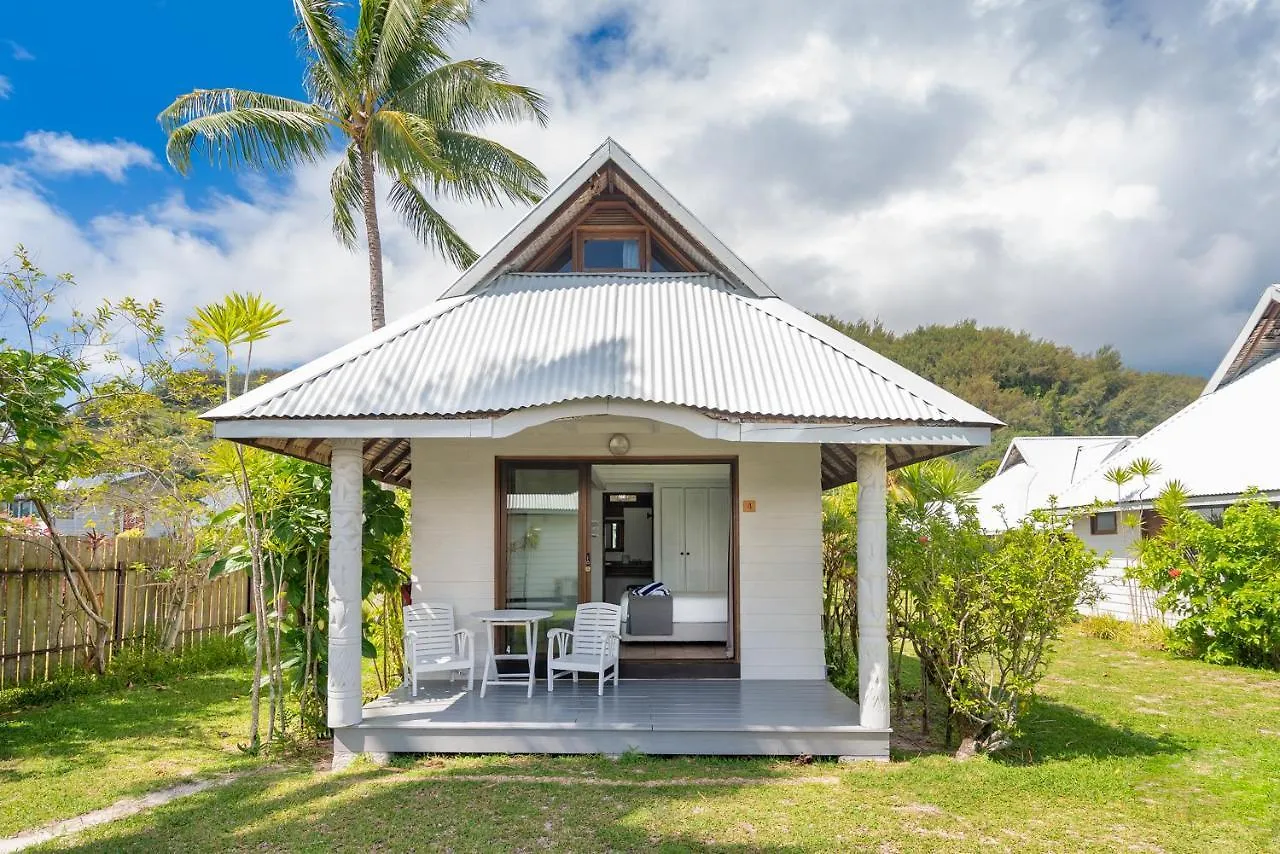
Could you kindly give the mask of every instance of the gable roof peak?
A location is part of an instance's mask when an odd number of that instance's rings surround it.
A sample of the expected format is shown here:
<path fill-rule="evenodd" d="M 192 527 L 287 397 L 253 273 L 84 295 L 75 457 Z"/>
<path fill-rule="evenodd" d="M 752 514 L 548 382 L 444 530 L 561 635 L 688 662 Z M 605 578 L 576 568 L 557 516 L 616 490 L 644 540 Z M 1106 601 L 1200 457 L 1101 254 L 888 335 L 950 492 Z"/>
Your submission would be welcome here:
<path fill-rule="evenodd" d="M 655 217 L 671 224 L 682 233 L 705 259 L 714 272 L 754 297 L 777 297 L 770 287 L 645 169 L 613 137 L 607 137 L 586 160 L 525 215 L 515 226 L 469 268 L 443 293 L 442 298 L 458 297 L 481 290 L 501 274 L 516 271 L 514 261 L 520 250 L 541 235 L 565 226 L 579 207 L 593 198 L 591 183 L 609 167 L 622 179 L 623 191 L 654 211 Z"/>

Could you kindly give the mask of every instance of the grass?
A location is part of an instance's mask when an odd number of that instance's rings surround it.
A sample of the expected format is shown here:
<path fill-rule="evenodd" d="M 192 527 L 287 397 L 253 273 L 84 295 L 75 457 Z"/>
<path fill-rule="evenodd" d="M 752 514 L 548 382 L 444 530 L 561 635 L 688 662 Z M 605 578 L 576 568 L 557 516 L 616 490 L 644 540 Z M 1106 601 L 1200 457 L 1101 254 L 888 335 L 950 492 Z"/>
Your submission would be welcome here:
<path fill-rule="evenodd" d="M 166 787 L 194 776 L 243 768 L 255 763 L 235 747 L 247 731 L 247 690 L 252 678 L 248 668 L 236 667 L 202 674 L 173 676 L 169 680 L 116 691 L 91 691 L 70 699 L 0 713 L 0 837 L 108 805 L 118 799 Z"/>
<path fill-rule="evenodd" d="M 1006 756 L 957 763 L 939 752 L 897 753 L 896 761 L 884 766 L 761 760 L 568 757 L 408 757 L 385 769 L 360 764 L 341 774 L 319 773 L 308 764 L 285 765 L 47 847 L 87 851 L 219 849 L 242 850 L 418 849 L 467 851 L 550 850 L 565 851 L 808 850 L 1021 850 L 1252 851 L 1280 849 L 1280 674 L 1216 667 L 1073 632 L 1052 665 L 1022 741 Z M 242 680 L 219 684 L 226 674 L 175 684 L 170 691 L 120 701 L 133 706 L 133 721 L 114 736 L 142 740 L 165 735 L 165 727 L 138 721 L 139 714 L 176 715 L 187 735 L 167 737 L 152 761 L 226 768 L 225 743 L 210 719 L 233 720 L 244 705 L 217 693 L 244 689 Z M 48 711 L 80 723 L 83 746 L 114 761 L 120 749 L 88 735 L 112 738 L 91 716 L 112 709 L 82 707 L 78 713 Z M 5 770 L 17 773 L 46 762 L 37 739 L 23 738 L 28 750 Z M 73 779 L 91 778 L 73 752 L 61 751 L 57 760 Z M 58 788 L 42 771 L 33 776 L 44 794 Z"/>

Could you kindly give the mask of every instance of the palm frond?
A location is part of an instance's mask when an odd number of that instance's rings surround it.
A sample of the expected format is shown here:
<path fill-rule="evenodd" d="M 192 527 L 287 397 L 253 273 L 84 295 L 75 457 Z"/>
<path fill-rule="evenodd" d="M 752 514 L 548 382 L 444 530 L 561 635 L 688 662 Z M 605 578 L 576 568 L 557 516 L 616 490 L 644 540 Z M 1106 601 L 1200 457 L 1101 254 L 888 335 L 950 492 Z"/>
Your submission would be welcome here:
<path fill-rule="evenodd" d="M 379 110 L 374 115 L 370 124 L 370 140 L 380 163 L 387 172 L 393 176 L 404 174 L 416 176 L 433 176 L 443 173 L 447 174 L 450 167 L 443 155 L 435 127 L 426 119 L 410 113 L 388 110 Z"/>
<path fill-rule="evenodd" d="M 547 103 L 543 95 L 535 89 L 512 83 L 504 67 L 497 63 L 478 58 L 452 62 L 430 69 L 412 81 L 405 83 L 389 100 L 387 106 L 424 116 L 439 126 L 462 130 L 473 130 L 491 123 L 515 123 L 532 119 L 544 127 L 548 120 Z"/>
<path fill-rule="evenodd" d="M 546 178 L 534 163 L 496 142 L 470 134 L 449 130 L 438 130 L 437 135 L 442 155 L 449 166 L 448 172 L 431 175 L 435 194 L 467 201 L 477 200 L 489 204 L 499 204 L 505 200 L 529 203 L 537 202 L 547 190 Z"/>
<path fill-rule="evenodd" d="M 282 97 L 238 89 L 198 90 L 178 98 L 159 115 L 158 120 L 169 136 L 165 155 L 176 170 L 183 173 L 189 169 L 193 150 L 202 143 L 212 162 L 236 166 L 241 164 L 282 169 L 297 162 L 319 159 L 327 152 L 332 117 L 319 106 Z"/>
<path fill-rule="evenodd" d="M 474 263 L 478 255 L 445 218 L 431 205 L 429 201 L 415 185 L 411 175 L 401 175 L 392 185 L 387 199 L 422 243 L 432 246 L 460 269 L 464 269 Z"/>
<path fill-rule="evenodd" d="M 468 28 L 474 11 L 474 0 L 390 0 L 376 52 L 369 67 L 369 82 L 372 89 L 386 99 L 430 70 L 448 62 L 447 45 L 458 31 Z"/>
<path fill-rule="evenodd" d="M 349 249 L 355 249 L 357 244 L 356 211 L 362 202 L 362 188 L 359 168 L 358 151 L 354 143 L 348 145 L 345 155 L 332 174 L 330 184 L 333 207 L 332 214 L 332 225 L 335 236 Z"/>
<path fill-rule="evenodd" d="M 336 11 L 343 5 L 333 0 L 293 0 L 298 22 L 295 28 L 295 36 L 301 47 L 313 57 L 312 67 L 308 74 L 308 83 L 320 87 L 320 93 L 334 98 L 333 104 L 343 100 L 354 100 L 358 89 L 351 59 L 352 49 L 350 37 L 344 28 Z"/>
<path fill-rule="evenodd" d="M 232 293 L 228 298 L 235 312 L 242 318 L 242 322 L 245 342 L 252 343 L 266 339 L 271 330 L 291 322 L 283 314 L 283 310 L 274 303 L 266 299 L 259 293 L 246 293 Z"/>

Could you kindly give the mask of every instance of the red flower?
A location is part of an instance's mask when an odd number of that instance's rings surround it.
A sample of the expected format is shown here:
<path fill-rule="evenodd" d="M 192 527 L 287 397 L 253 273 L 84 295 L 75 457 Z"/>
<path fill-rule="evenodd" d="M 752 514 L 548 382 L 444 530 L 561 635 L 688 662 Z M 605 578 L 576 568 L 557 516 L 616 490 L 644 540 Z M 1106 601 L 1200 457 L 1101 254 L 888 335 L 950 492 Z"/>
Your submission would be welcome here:
<path fill-rule="evenodd" d="M 922 544 L 926 544 L 930 542 L 930 538 L 926 535 L 921 535 L 919 538 L 919 542 Z"/>
<path fill-rule="evenodd" d="M 1176 568 L 1168 569 L 1168 574 L 1170 578 L 1176 579 L 1182 574 L 1181 570 Z"/>

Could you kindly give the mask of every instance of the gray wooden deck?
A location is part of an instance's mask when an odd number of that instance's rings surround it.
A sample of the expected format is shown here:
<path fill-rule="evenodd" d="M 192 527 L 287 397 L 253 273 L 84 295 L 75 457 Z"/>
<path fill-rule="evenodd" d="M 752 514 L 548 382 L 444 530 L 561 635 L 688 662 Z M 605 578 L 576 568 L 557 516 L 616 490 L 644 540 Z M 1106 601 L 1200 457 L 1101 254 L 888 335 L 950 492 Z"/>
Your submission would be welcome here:
<path fill-rule="evenodd" d="M 460 682 L 423 684 L 415 700 L 404 687 L 367 705 L 361 724 L 335 730 L 335 749 L 352 752 L 533 753 L 621 753 L 630 749 L 650 754 L 851 756 L 872 759 L 887 759 L 889 731 L 858 727 L 858 705 L 824 681 L 654 680 L 624 680 L 597 696 L 594 678 L 576 685 L 562 681 L 550 695 L 541 681 L 530 699 L 522 686 L 491 687 L 484 699 Z"/>

